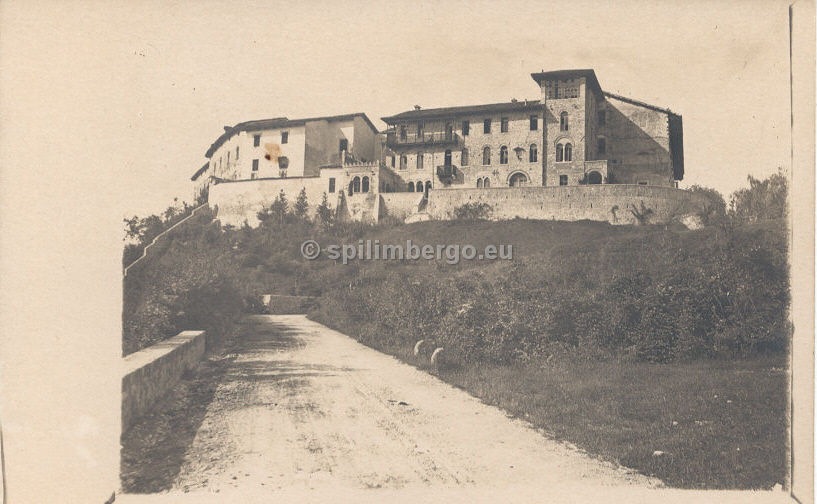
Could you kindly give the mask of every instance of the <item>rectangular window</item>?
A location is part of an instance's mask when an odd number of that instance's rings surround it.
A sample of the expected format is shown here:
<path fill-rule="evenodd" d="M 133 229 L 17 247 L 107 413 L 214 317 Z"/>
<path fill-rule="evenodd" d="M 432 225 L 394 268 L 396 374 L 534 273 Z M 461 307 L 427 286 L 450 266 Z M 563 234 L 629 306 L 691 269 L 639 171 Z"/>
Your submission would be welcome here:
<path fill-rule="evenodd" d="M 484 133 L 487 134 L 491 133 L 491 119 L 485 119 L 484 122 Z"/>
<path fill-rule="evenodd" d="M 468 120 L 463 120 L 462 123 L 462 134 L 463 136 L 467 136 L 469 135 L 470 127 L 470 121 Z"/>
<path fill-rule="evenodd" d="M 423 153 L 419 153 L 417 154 L 416 163 L 416 169 L 419 170 L 423 169 L 423 165 L 424 157 Z"/>
<path fill-rule="evenodd" d="M 395 157 L 393 154 L 391 157 L 391 167 L 394 168 L 395 166 Z"/>
<path fill-rule="evenodd" d="M 560 175 L 559 178 L 559 185 L 562 186 L 566 186 L 568 183 L 568 176 L 566 175 Z"/>
<path fill-rule="evenodd" d="M 260 141 L 261 135 L 254 135 L 253 138 L 253 143 L 254 147 L 256 147 L 260 146 Z"/>
<path fill-rule="evenodd" d="M 502 119 L 501 117 L 501 132 L 505 133 L 508 132 L 509 122 L 508 118 L 507 117 L 503 117 Z"/>
<path fill-rule="evenodd" d="M 239 158 L 239 146 L 236 147 L 236 152 L 235 159 L 238 160 Z"/>
<path fill-rule="evenodd" d="M 538 116 L 534 115 L 530 115 L 530 131 L 534 131 L 538 130 Z"/>
<path fill-rule="evenodd" d="M 335 185 L 336 183 L 335 178 L 329 178 L 329 185 L 328 192 L 330 193 L 334 193 L 335 191 Z"/>
<path fill-rule="evenodd" d="M 288 142 L 288 132 L 282 132 L 281 135 L 281 143 L 283 144 L 287 144 Z"/>
<path fill-rule="evenodd" d="M 252 164 L 252 171 L 254 171 L 254 172 L 258 171 L 259 164 L 259 160 L 257 159 L 253 159 Z"/>
<path fill-rule="evenodd" d="M 598 125 L 602 126 L 606 125 L 606 111 L 602 110 L 598 110 Z"/>
<path fill-rule="evenodd" d="M 600 138 L 596 141 L 598 142 L 597 148 L 598 146 L 598 154 L 605 154 L 606 152 L 606 139 L 604 138 Z"/>

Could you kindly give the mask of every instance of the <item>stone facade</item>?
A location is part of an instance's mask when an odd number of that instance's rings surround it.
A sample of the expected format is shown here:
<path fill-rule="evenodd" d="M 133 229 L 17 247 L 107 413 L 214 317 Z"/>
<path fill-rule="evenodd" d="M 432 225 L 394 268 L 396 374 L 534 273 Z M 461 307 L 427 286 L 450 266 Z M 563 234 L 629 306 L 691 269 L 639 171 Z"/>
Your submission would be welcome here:
<path fill-rule="evenodd" d="M 515 183 L 541 185 L 542 125 L 539 102 L 533 101 L 473 107 L 461 113 L 453 111 L 420 111 L 383 119 L 394 126 L 387 134 L 386 162 L 406 184 L 419 181 L 431 182 L 432 186 L 470 187 L 485 186 L 509 185 L 511 177 L 516 173 Z M 451 176 L 445 171 L 450 166 Z"/>

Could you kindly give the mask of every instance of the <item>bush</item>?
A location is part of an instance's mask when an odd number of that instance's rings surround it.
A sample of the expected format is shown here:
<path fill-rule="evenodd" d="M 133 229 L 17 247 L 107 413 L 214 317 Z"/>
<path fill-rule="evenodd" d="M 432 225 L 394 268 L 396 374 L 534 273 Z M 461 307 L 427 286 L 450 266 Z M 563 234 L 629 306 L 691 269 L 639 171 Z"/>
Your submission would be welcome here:
<path fill-rule="evenodd" d="M 454 209 L 454 218 L 458 220 L 489 220 L 493 212 L 492 206 L 487 203 L 481 202 L 478 203 L 474 202 L 468 202 Z"/>
<path fill-rule="evenodd" d="M 710 357 L 729 358 L 767 352 L 786 352 L 790 328 L 786 319 L 789 299 L 785 233 L 777 226 L 765 227 L 715 228 L 679 233 L 656 227 L 599 241 L 559 244 L 547 254 L 501 266 L 488 280 L 456 273 L 412 274 L 391 273 L 372 276 L 344 287 L 325 291 L 315 316 L 377 348 L 394 354 L 396 348 L 409 349 L 420 339 L 445 348 L 449 359 L 472 365 L 484 363 L 506 364 L 545 359 L 558 353 L 581 359 L 620 358 L 651 362 L 664 362 Z"/>

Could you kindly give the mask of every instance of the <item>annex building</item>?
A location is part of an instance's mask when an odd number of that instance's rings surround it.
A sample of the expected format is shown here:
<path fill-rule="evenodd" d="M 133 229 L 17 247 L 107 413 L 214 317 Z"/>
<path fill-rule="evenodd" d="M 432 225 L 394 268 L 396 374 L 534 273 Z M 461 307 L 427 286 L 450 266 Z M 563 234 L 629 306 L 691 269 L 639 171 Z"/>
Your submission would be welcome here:
<path fill-rule="evenodd" d="M 609 220 L 616 223 L 633 221 L 628 216 L 628 207 L 648 201 L 665 213 L 682 205 L 689 194 L 676 188 L 684 173 L 682 117 L 667 109 L 605 92 L 592 69 L 539 72 L 530 75 L 539 88 L 538 100 L 514 100 L 504 103 L 425 109 L 418 107 L 381 119 L 389 126 L 380 132 L 364 113 L 302 119 L 277 118 L 239 123 L 226 129 L 204 154 L 208 160 L 193 176 L 197 196 L 208 196 L 211 206 L 218 206 L 220 220 L 236 225 L 255 222 L 255 214 L 283 190 L 292 201 L 303 188 L 312 207 L 324 198 L 343 217 L 373 221 L 387 215 L 403 219 L 448 218 L 455 207 L 470 202 L 485 202 L 493 208 L 496 218 L 517 217 Z M 663 215 L 653 210 L 656 220 Z"/>

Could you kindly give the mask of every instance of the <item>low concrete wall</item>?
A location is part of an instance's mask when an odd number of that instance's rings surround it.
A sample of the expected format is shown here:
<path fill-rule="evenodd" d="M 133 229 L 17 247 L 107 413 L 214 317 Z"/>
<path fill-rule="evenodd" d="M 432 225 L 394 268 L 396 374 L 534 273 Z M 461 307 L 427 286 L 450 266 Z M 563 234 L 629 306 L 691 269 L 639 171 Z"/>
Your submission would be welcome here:
<path fill-rule="evenodd" d="M 139 417 L 150 411 L 158 401 L 178 382 L 185 371 L 193 368 L 204 357 L 206 346 L 206 336 L 204 331 L 183 331 L 176 336 L 129 355 L 123 358 L 124 367 L 122 381 L 122 432 L 127 431 Z"/>
<path fill-rule="evenodd" d="M 521 218 L 573 221 L 584 220 L 606 221 L 615 224 L 635 224 L 639 222 L 634 214 L 646 209 L 648 214 L 647 223 L 665 223 L 694 213 L 703 201 L 701 197 L 687 191 L 669 187 L 611 184 L 546 187 L 503 187 L 483 189 L 435 189 L 430 192 L 426 211 L 432 219 L 452 219 L 456 208 L 467 203 L 486 203 L 493 208 L 492 219 L 499 220 Z"/>

